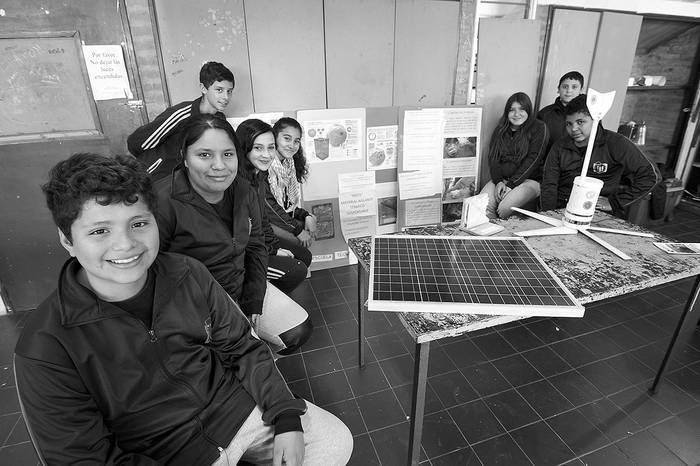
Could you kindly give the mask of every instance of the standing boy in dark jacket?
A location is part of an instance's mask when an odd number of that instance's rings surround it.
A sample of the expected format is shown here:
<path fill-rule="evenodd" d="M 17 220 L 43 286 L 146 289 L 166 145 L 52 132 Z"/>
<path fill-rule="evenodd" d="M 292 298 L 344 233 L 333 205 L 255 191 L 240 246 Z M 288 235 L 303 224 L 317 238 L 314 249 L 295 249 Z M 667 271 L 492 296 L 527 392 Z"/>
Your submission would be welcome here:
<path fill-rule="evenodd" d="M 199 261 L 178 254 L 158 253 L 158 230 L 153 213 L 156 201 L 149 176 L 134 158 L 122 156 L 113 159 L 94 154 L 77 154 L 53 167 L 49 181 L 43 188 L 59 232 L 61 243 L 71 256 L 61 271 L 57 288 L 28 319 L 15 350 L 15 372 L 20 401 L 30 435 L 43 464 L 80 464 L 188 465 L 235 464 L 241 458 L 255 463 L 318 464 L 345 464 L 351 453 L 352 438 L 346 427 L 332 415 L 291 395 L 265 344 L 258 339 L 238 307 Z"/>
<path fill-rule="evenodd" d="M 127 143 L 129 151 L 141 161 L 155 180 L 168 176 L 177 164 L 178 158 L 178 135 L 184 122 L 193 116 L 200 114 L 214 114 L 219 117 L 225 119 L 224 111 L 230 101 L 235 84 L 234 77 L 231 71 L 222 64 L 217 62 L 207 62 L 201 67 L 199 76 L 201 96 L 193 101 L 186 101 L 170 107 L 156 117 L 153 121 L 138 128 L 128 138 Z"/>
<path fill-rule="evenodd" d="M 642 199 L 662 180 L 656 165 L 645 156 L 636 145 L 620 134 L 603 129 L 601 125 L 597 132 L 586 176 L 599 179 L 605 182 L 600 194 L 609 199 L 614 214 L 625 219 L 631 206 Z M 547 210 L 565 207 L 571 194 L 574 178 L 580 175 L 588 142 L 592 129 L 593 120 L 586 104 L 586 95 L 582 94 L 570 102 L 566 110 L 566 126 L 568 137 L 557 142 L 551 149 L 545 162 L 541 187 L 541 210 Z"/>
<path fill-rule="evenodd" d="M 537 118 L 545 122 L 550 136 L 547 151 L 551 148 L 553 144 L 559 140 L 569 138 L 565 128 L 565 114 L 566 106 L 583 91 L 584 79 L 581 73 L 577 71 L 570 71 L 560 78 L 557 90 L 558 97 L 556 98 L 554 103 L 543 108 L 537 113 Z"/>

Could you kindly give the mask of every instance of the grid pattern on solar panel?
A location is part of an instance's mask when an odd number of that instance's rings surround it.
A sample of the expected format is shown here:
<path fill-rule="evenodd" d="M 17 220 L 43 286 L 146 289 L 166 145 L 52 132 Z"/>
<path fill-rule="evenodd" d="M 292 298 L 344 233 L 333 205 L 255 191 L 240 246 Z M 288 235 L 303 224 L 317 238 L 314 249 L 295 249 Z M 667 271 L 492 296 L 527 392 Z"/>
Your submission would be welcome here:
<path fill-rule="evenodd" d="M 529 306 L 567 306 L 576 305 L 560 284 L 538 259 L 522 240 L 491 240 L 483 238 L 448 238 L 376 237 L 375 241 L 374 260 L 373 299 L 377 301 L 402 301 L 407 302 L 485 304 Z"/>

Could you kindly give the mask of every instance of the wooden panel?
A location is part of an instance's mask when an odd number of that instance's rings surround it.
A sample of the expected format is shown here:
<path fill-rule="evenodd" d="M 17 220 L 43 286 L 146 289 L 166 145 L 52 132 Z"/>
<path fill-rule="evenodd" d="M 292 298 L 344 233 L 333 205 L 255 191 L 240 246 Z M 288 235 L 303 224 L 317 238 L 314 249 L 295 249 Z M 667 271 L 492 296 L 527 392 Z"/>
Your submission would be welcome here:
<path fill-rule="evenodd" d="M 390 106 L 392 102 L 395 0 L 358 0 L 351 2 L 344 0 L 325 0 L 325 7 L 328 108 L 368 106 Z"/>
<path fill-rule="evenodd" d="M 603 12 L 599 30 L 597 43 L 588 85 L 600 92 L 616 91 L 615 99 L 611 108 L 603 119 L 603 127 L 616 131 L 619 124 L 627 89 L 627 83 L 634 58 L 643 17 L 639 15 Z"/>
<path fill-rule="evenodd" d="M 593 57 L 600 18 L 600 13 L 561 9 L 555 9 L 548 42 L 548 52 L 546 58 L 546 65 L 539 97 L 539 107 L 541 108 L 554 102 L 557 95 L 558 82 L 561 76 L 567 72 L 574 70 L 581 72 L 585 79 L 584 87 L 587 86 Z"/>
<path fill-rule="evenodd" d="M 452 104 L 459 34 L 459 2 L 434 0 L 396 0 L 396 9 L 393 106 L 414 105 L 425 106 L 432 105 L 439 106 Z"/>
<path fill-rule="evenodd" d="M 121 3 L 117 1 L 110 2 L 89 0 L 77 0 L 47 3 L 43 0 L 5 0 L 3 3 L 2 34 L 6 36 L 17 34 L 50 34 L 67 31 L 77 31 L 81 41 L 88 45 L 112 45 L 125 43 L 127 48 L 129 43 L 125 35 L 119 10 Z M 135 128 L 143 124 L 141 112 L 130 108 L 127 104 L 127 98 L 99 101 L 91 104 L 96 108 L 101 131 L 109 138 L 111 152 L 126 152 L 126 136 Z M 131 74 L 130 54 L 126 49 L 124 55 L 127 71 Z M 85 104 L 76 103 L 75 111 L 84 110 Z M 138 93 L 131 78 L 132 93 L 137 97 Z M 52 119 L 56 120 L 58 115 L 51 115 Z"/>
<path fill-rule="evenodd" d="M 32 134 L 92 130 L 99 129 L 96 112 L 89 89 L 89 83 L 80 46 L 80 42 L 74 34 L 69 33 L 61 37 L 53 37 L 42 35 L 32 37 L 0 38 L 0 99 L 3 103 L 3 110 L 0 114 L 0 136 L 27 136 Z"/>
<path fill-rule="evenodd" d="M 232 100 L 225 113 L 229 116 L 253 112 L 253 104 L 243 4 L 243 0 L 205 0 L 194 2 L 187 0 L 155 0 L 156 13 L 169 96 L 172 104 L 194 99 L 200 95 L 199 86 L 199 71 L 204 61 L 217 61 L 222 63 L 232 71 L 236 82 Z"/>
<path fill-rule="evenodd" d="M 477 104 L 483 105 L 481 152 L 483 154 L 479 178 L 481 187 L 490 179 L 488 167 L 488 150 L 490 138 L 509 96 L 518 91 L 527 93 L 533 101 L 537 84 L 540 26 L 538 20 L 495 18 L 487 18 L 480 20 L 478 45 L 477 92 Z M 518 41 L 504 41 L 503 37 L 517 37 Z"/>
<path fill-rule="evenodd" d="M 253 91 L 253 99 L 256 112 L 278 111 L 282 109 L 310 109 L 326 107 L 326 88 L 324 54 L 323 11 L 323 0 L 255 0 L 245 2 L 246 23 Z"/>

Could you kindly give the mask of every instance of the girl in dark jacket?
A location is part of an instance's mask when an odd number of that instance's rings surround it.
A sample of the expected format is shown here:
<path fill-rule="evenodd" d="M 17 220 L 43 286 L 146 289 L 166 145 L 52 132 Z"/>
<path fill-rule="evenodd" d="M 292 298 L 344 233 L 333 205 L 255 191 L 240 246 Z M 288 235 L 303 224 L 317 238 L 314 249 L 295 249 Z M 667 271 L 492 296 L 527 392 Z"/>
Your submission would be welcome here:
<path fill-rule="evenodd" d="M 508 218 L 512 213 L 512 207 L 522 207 L 539 196 L 542 165 L 548 140 L 548 133 L 546 125 L 535 117 L 530 99 L 525 93 L 517 92 L 508 98 L 503 113 L 492 135 L 489 150 L 489 166 L 491 179 L 482 189 L 481 193 L 488 192 L 487 217 L 492 218 Z"/>
<path fill-rule="evenodd" d="M 268 203 L 268 215 L 274 231 L 281 241 L 282 247 L 298 244 L 308 248 L 315 239 L 316 231 L 316 218 L 301 207 L 301 192 L 300 185 L 309 173 L 301 144 L 302 129 L 297 120 L 289 117 L 283 117 L 276 122 L 272 128 L 275 138 L 277 156 L 272 162 L 268 171 L 268 181 L 272 198 L 276 199 L 276 204 Z"/>
<path fill-rule="evenodd" d="M 239 174 L 249 181 L 251 185 L 256 191 L 261 212 L 262 226 L 269 255 L 268 260 L 267 278 L 284 292 L 293 291 L 306 276 L 308 268 L 311 262 L 312 256 L 309 250 L 297 242 L 286 242 L 283 247 L 274 232 L 269 220 L 269 212 L 278 207 L 275 198 L 271 193 L 268 181 L 268 169 L 277 155 L 274 135 L 270 125 L 258 119 L 249 119 L 242 122 L 236 129 L 236 133 L 241 145 L 241 149 L 238 154 L 239 164 Z M 274 204 L 268 208 L 267 203 Z"/>
<path fill-rule="evenodd" d="M 255 192 L 244 178 L 238 176 L 238 154 L 241 150 L 234 130 L 226 120 L 210 115 L 200 115 L 190 119 L 183 128 L 180 149 L 181 162 L 174 170 L 172 176 L 157 182 L 158 208 L 157 218 L 160 234 L 160 246 L 162 250 L 182 253 L 194 257 L 203 263 L 248 317 L 258 335 L 280 354 L 290 354 L 307 340 L 313 328 L 307 312 L 273 285 L 266 282 L 268 255 L 262 230 L 260 209 Z"/>

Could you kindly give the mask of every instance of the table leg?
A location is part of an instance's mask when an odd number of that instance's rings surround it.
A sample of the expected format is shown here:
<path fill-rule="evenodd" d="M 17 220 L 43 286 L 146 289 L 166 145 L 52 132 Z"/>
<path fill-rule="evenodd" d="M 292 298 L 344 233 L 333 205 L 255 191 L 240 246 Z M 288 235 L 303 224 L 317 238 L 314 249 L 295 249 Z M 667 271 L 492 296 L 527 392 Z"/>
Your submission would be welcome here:
<path fill-rule="evenodd" d="M 365 338 L 364 320 L 364 316 L 365 288 L 365 273 L 361 264 L 357 264 L 358 270 L 358 315 L 357 313 L 358 323 L 359 366 L 363 367 L 365 363 L 364 336 Z"/>
<path fill-rule="evenodd" d="M 668 348 L 660 366 L 652 386 L 649 391 L 652 395 L 657 392 L 658 385 L 662 377 L 669 359 L 673 351 L 674 346 L 689 312 L 691 312 L 697 300 L 700 293 L 700 275 L 698 275 L 693 286 L 692 290 L 685 307 L 682 313 L 670 342 Z"/>
<path fill-rule="evenodd" d="M 415 466 L 419 464 L 424 413 L 427 379 L 427 373 L 429 357 L 430 342 L 416 344 L 412 393 L 412 402 L 409 441 L 408 460 L 408 465 Z"/>

